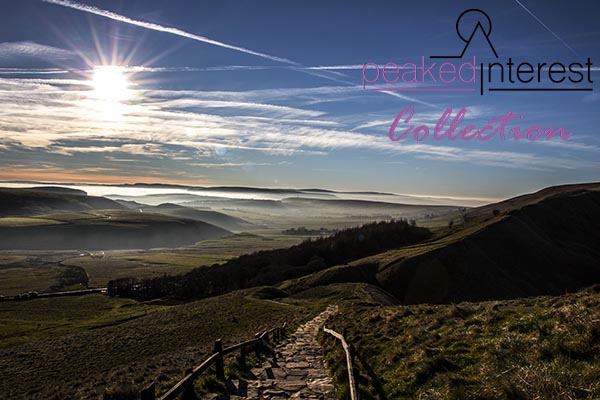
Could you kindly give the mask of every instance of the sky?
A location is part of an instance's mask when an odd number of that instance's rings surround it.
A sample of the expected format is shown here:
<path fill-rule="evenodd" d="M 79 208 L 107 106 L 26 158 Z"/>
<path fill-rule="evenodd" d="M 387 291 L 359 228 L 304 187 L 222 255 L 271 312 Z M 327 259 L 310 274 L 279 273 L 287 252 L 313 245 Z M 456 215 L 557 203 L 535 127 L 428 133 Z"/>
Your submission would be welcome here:
<path fill-rule="evenodd" d="M 358 1 L 258 1 L 108 0 L 104 1 L 24 0 L 3 3 L 0 25 L 0 181 L 33 181 L 103 183 L 140 182 L 356 190 L 487 200 L 506 198 L 555 184 L 600 181 L 599 105 L 600 5 L 587 1 L 422 1 L 418 2 Z M 438 91 L 442 87 L 457 87 L 434 82 L 394 85 L 404 90 L 376 91 L 362 87 L 364 63 L 392 63 L 444 62 L 428 56 L 460 54 L 464 46 L 454 29 L 458 16 L 470 7 L 483 9 L 494 25 L 488 36 L 499 56 L 497 60 L 482 34 L 476 32 L 463 60 L 477 56 L 477 62 L 507 61 L 582 63 L 591 58 L 591 84 L 580 83 L 593 91 L 499 92 L 459 91 Z M 412 124 L 428 126 L 431 132 L 445 109 L 467 109 L 461 127 L 471 124 L 479 128 L 510 111 L 524 118 L 507 126 L 564 128 L 573 135 L 566 142 L 557 137 L 547 140 L 436 140 L 431 136 L 420 142 L 411 137 L 392 142 L 387 134 L 396 115 L 407 106 L 415 107 Z M 479 19 L 474 14 L 460 24 L 462 32 Z"/>

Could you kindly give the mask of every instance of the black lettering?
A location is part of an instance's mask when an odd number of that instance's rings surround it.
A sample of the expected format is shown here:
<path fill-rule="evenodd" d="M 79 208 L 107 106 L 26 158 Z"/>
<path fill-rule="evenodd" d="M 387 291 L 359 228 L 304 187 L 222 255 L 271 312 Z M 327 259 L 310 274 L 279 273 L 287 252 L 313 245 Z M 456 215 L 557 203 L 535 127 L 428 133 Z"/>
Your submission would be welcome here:
<path fill-rule="evenodd" d="M 517 78 L 520 82 L 525 83 L 531 82 L 533 80 L 533 76 L 529 77 L 529 79 L 525 80 L 521 78 L 522 73 L 523 74 L 532 74 L 534 70 L 533 66 L 529 63 L 525 62 L 518 65 L 517 68 L 516 75 L 517 73 Z M 524 70 L 521 68 L 525 66 L 529 69 Z"/>
<path fill-rule="evenodd" d="M 574 74 L 578 75 L 580 77 L 578 80 L 574 80 L 571 76 L 569 76 L 569 80 L 574 83 L 578 83 L 583 81 L 584 77 L 582 72 L 576 69 L 573 69 L 574 66 L 579 66 L 576 68 L 581 69 L 583 69 L 583 65 L 580 63 L 571 63 L 569 66 L 569 71 Z"/>
<path fill-rule="evenodd" d="M 560 83 L 564 81 L 566 79 L 564 75 L 558 80 L 553 79 L 553 74 L 564 74 L 565 72 L 565 67 L 562 63 L 558 62 L 555 62 L 549 66 L 548 76 L 553 83 Z M 559 66 L 560 68 L 558 71 L 554 69 L 555 66 Z"/>

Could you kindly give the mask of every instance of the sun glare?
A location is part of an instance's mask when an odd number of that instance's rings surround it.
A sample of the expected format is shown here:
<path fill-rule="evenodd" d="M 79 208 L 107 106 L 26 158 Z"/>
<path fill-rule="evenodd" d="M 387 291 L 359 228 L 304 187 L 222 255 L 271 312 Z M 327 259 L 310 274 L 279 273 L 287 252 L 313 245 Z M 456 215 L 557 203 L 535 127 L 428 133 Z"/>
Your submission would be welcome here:
<path fill-rule="evenodd" d="M 120 66 L 102 65 L 94 67 L 90 80 L 90 85 L 92 89 L 90 93 L 91 107 L 99 113 L 98 118 L 111 120 L 118 119 L 127 113 L 129 107 L 127 101 L 132 99 L 133 95 L 132 86 L 127 74 L 127 70 Z"/>
<path fill-rule="evenodd" d="M 91 82 L 94 92 L 93 94 L 96 99 L 106 101 L 120 102 L 127 100 L 131 97 L 130 83 L 125 73 L 125 68 L 118 66 L 98 66 L 94 68 Z"/>

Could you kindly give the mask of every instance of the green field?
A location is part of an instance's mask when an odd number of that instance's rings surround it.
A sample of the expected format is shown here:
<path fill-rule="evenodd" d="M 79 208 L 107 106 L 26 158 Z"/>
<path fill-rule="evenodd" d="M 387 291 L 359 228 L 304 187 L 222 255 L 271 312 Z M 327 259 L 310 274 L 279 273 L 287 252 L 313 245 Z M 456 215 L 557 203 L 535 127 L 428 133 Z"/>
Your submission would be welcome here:
<path fill-rule="evenodd" d="M 112 279 L 128 277 L 146 278 L 156 276 L 180 274 L 201 265 L 224 261 L 222 257 L 215 257 L 202 255 L 186 257 L 175 254 L 161 253 L 142 253 L 122 256 L 106 256 L 103 258 L 95 258 L 87 256 L 66 259 L 63 264 L 84 268 L 90 278 L 89 283 L 89 287 L 104 287 Z"/>
<path fill-rule="evenodd" d="M 97 294 L 81 296 L 38 299 L 18 302 L 8 301 L 0 303 L 0 348 L 6 347 L 73 332 L 84 329 L 96 328 L 129 320 L 165 308 L 165 306 L 141 303 L 128 299 L 113 298 Z"/>
<path fill-rule="evenodd" d="M 266 235 L 238 234 L 215 240 L 202 241 L 193 246 L 168 249 L 96 251 L 92 252 L 62 251 L 0 251 L 0 295 L 13 295 L 30 291 L 45 292 L 59 290 L 81 289 L 85 287 L 83 281 L 70 282 L 66 278 L 71 271 L 69 267 L 83 268 L 87 274 L 89 287 L 104 287 L 109 280 L 126 277 L 143 278 L 184 273 L 196 267 L 221 263 L 240 255 L 257 251 L 291 246 L 302 241 L 304 237 L 275 234 Z"/>
<path fill-rule="evenodd" d="M 5 217 L 0 219 L 0 226 L 9 227 L 37 226 L 40 225 L 49 225 L 62 224 L 65 222 L 47 218 L 25 217 Z"/>
<path fill-rule="evenodd" d="M 27 257 L 25 256 L 20 255 L 2 254 L 0 252 L 0 266 L 2 266 L 16 263 L 20 262 L 25 261 Z"/>
<path fill-rule="evenodd" d="M 228 255 L 229 256 L 238 256 L 262 250 L 269 250 L 279 248 L 283 248 L 298 244 L 308 237 L 284 235 L 277 232 L 269 231 L 255 234 L 244 233 L 227 237 L 217 240 L 209 240 L 200 242 L 194 247 L 208 253 Z"/>
<path fill-rule="evenodd" d="M 72 271 L 69 267 L 58 265 L 33 265 L 29 266 L 0 267 L 0 295 L 14 295 L 31 291 L 44 292 L 50 291 L 69 290 L 84 289 L 84 286 L 72 280 L 69 283 L 69 276 Z"/>

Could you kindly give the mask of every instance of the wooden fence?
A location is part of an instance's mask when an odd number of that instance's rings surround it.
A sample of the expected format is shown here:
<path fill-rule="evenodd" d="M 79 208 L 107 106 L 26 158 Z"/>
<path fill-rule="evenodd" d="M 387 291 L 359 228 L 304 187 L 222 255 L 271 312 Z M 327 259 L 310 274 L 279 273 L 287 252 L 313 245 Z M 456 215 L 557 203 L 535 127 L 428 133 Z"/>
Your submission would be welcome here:
<path fill-rule="evenodd" d="M 240 352 L 240 364 L 245 364 L 248 353 L 252 351 L 258 353 L 269 341 L 269 336 L 274 341 L 282 339 L 285 335 L 287 323 L 283 323 L 281 327 L 278 327 L 255 334 L 255 338 L 229 347 L 223 348 L 222 340 L 220 339 L 215 342 L 214 349 L 214 353 L 198 366 L 186 370 L 184 378 L 182 379 L 162 396 L 157 398 L 160 400 L 175 400 L 181 395 L 181 400 L 195 399 L 193 383 L 201 374 L 209 369 L 214 363 L 216 379 L 225 381 L 224 362 L 225 356 L 238 351 Z M 157 400 L 155 384 L 154 382 L 141 391 L 140 396 L 140 400 Z"/>
<path fill-rule="evenodd" d="M 352 357 L 352 350 L 346 341 L 343 335 L 325 327 L 323 329 L 325 333 L 327 333 L 333 336 L 339 340 L 342 344 L 346 356 L 348 375 L 349 384 L 350 392 L 350 400 L 358 400 L 358 398 L 355 381 L 354 379 Z"/>

